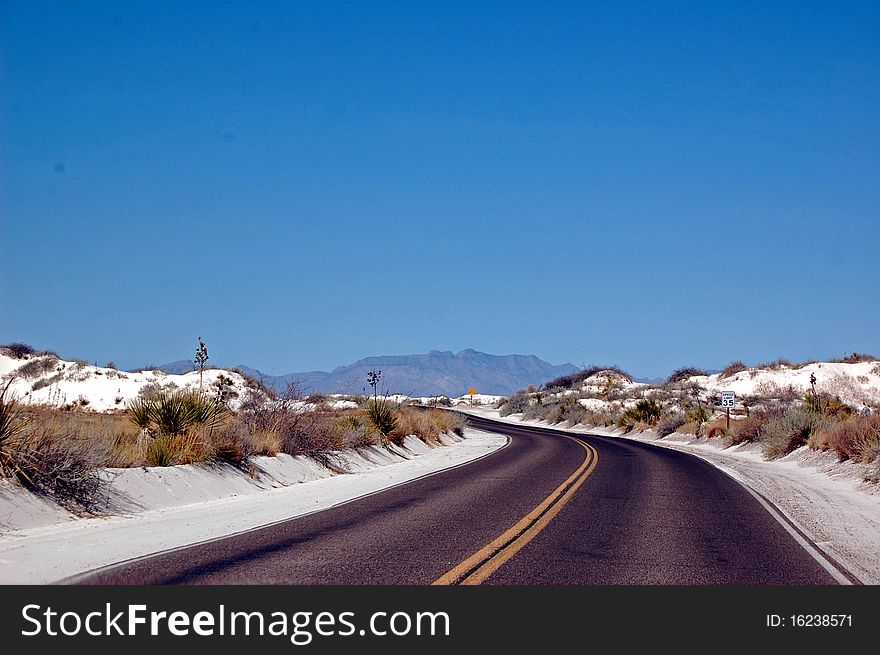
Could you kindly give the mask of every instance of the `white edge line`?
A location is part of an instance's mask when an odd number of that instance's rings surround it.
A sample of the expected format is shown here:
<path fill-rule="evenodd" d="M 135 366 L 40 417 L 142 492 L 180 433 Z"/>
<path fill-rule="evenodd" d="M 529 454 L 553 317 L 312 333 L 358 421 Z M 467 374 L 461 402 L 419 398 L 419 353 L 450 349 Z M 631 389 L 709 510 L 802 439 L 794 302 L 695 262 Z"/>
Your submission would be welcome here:
<path fill-rule="evenodd" d="M 693 453 L 670 445 L 644 441 L 623 435 L 618 436 L 602 435 L 597 434 L 592 436 L 611 438 L 619 438 L 646 445 L 673 451 L 694 457 L 712 466 L 736 482 L 752 495 L 785 530 L 841 585 L 853 585 L 852 581 L 837 568 L 820 548 L 809 539 L 805 537 L 806 533 L 795 527 L 797 523 L 780 508 L 753 488 L 736 473 L 698 453 Z M 847 569 L 850 574 L 861 582 L 859 577 Z"/>
<path fill-rule="evenodd" d="M 418 481 L 477 462 L 510 446 L 511 440 L 508 435 L 499 435 L 506 438 L 504 445 L 473 459 L 385 487 L 368 492 L 336 503 L 320 509 L 314 510 L 250 528 L 207 539 L 149 553 L 135 557 L 126 559 L 68 576 L 45 584 L 64 585 L 73 585 L 83 578 L 121 566 L 139 562 L 154 557 L 180 551 L 192 547 L 205 545 L 268 528 L 290 521 L 302 518 L 351 503 Z"/>
<path fill-rule="evenodd" d="M 625 439 L 632 442 L 669 450 L 692 456 L 712 466 L 735 481 L 751 494 L 786 531 L 841 585 L 853 585 L 852 581 L 837 568 L 845 568 L 852 577 L 864 583 L 860 577 L 841 564 L 835 566 L 821 548 L 805 537 L 806 532 L 796 527 L 797 523 L 780 508 L 771 501 L 764 497 L 739 476 L 733 472 L 700 454 L 687 451 L 669 444 L 645 441 L 624 435 L 607 435 L 590 433 L 588 428 L 582 433 L 551 426 L 537 425 L 530 426 L 575 435 L 615 439 Z M 510 422 L 495 419 L 491 417 L 480 417 L 503 424 Z M 530 423 L 525 421 L 521 421 L 517 424 L 529 427 Z"/>

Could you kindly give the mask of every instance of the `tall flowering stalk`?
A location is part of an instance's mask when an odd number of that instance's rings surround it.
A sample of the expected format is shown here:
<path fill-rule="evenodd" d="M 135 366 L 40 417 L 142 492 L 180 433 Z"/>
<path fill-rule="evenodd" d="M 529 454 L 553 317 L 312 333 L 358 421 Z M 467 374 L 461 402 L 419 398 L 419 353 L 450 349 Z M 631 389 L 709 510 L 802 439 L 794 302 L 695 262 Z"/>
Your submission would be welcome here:
<path fill-rule="evenodd" d="M 200 336 L 198 336 L 198 346 L 195 353 L 195 361 L 199 368 L 200 377 L 199 380 L 199 391 L 202 391 L 203 374 L 206 363 L 209 358 L 207 347 Z"/>

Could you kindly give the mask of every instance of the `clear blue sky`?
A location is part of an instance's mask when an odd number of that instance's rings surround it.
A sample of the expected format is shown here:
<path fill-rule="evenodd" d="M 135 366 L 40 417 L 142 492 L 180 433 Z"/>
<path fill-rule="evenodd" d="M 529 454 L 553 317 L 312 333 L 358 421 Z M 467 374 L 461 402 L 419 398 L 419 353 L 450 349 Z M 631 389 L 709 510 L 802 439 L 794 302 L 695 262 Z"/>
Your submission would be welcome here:
<path fill-rule="evenodd" d="M 4 2 L 2 6 L 2 102 L 0 106 L 0 342 L 25 341 L 66 355 L 131 367 L 192 357 L 197 334 L 205 337 L 214 363 L 249 364 L 270 373 L 329 368 L 369 355 L 471 347 L 493 353 L 532 353 L 556 363 L 616 363 L 637 374 L 660 375 L 682 364 L 722 366 L 732 359 L 807 358 L 880 350 L 880 7 L 875 3 L 762 2 L 729 3 L 353 3 Z"/>

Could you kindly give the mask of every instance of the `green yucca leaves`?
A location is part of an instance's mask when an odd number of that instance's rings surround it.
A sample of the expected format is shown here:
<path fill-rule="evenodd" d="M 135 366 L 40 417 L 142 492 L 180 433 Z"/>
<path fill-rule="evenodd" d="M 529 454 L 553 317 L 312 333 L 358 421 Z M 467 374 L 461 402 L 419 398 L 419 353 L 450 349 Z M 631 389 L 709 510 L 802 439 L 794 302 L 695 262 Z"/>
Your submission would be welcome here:
<path fill-rule="evenodd" d="M 373 398 L 368 402 L 366 410 L 368 418 L 375 429 L 386 437 L 394 430 L 397 425 L 397 419 L 394 409 L 388 402 L 386 398 Z"/>
<path fill-rule="evenodd" d="M 202 393 L 182 392 L 166 392 L 153 399 L 137 398 L 128 403 L 126 413 L 131 422 L 146 431 L 151 430 L 162 435 L 178 435 L 195 426 L 204 425 L 213 428 L 225 419 L 228 410 L 220 400 Z"/>

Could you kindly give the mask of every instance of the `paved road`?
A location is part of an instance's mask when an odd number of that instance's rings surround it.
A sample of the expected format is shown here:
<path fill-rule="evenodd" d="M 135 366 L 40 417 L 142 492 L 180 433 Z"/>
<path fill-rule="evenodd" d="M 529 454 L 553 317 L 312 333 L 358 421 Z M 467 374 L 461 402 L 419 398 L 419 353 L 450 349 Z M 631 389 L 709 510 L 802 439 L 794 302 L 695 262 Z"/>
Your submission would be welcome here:
<path fill-rule="evenodd" d="M 710 465 L 684 453 L 619 439 L 574 435 L 469 417 L 471 426 L 508 434 L 510 445 L 481 460 L 327 510 L 231 537 L 135 561 L 79 578 L 77 582 L 109 584 L 429 584 L 437 580 L 491 584 L 832 584 L 834 580 L 743 487 Z"/>

